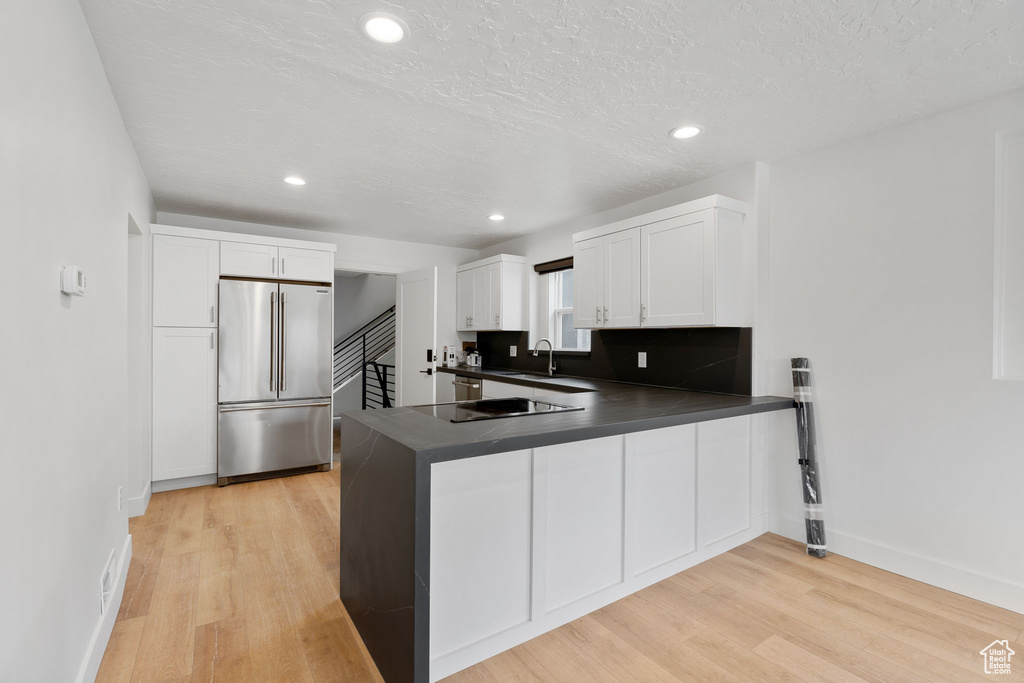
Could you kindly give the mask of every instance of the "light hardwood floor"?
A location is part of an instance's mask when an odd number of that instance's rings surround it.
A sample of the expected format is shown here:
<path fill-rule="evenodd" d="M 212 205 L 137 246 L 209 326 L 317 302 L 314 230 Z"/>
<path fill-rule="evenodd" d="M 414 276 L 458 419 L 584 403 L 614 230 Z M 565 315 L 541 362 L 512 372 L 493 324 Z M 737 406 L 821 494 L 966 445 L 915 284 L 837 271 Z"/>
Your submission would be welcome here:
<path fill-rule="evenodd" d="M 820 560 L 805 556 L 802 545 L 769 534 L 453 676 L 449 682 L 554 681 L 612 682 L 753 680 L 858 681 L 959 681 L 985 678 L 980 650 L 997 638 L 1019 644 L 1014 674 L 999 680 L 1024 680 L 1024 616 L 919 583 L 836 555 Z M 155 494 L 145 516 L 131 520 L 134 550 L 123 601 L 99 674 L 98 681 L 377 681 L 381 680 L 338 598 L 339 479 L 335 471 L 217 488 L 209 487 Z"/>

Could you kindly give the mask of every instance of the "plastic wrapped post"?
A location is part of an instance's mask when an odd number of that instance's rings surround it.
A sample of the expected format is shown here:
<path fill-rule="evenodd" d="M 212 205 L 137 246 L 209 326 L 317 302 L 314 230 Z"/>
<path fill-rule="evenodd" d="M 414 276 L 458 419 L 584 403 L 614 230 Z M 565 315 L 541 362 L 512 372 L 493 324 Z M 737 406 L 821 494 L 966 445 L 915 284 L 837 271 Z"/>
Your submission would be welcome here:
<path fill-rule="evenodd" d="M 799 448 L 799 462 L 801 473 L 807 542 L 806 551 L 808 555 L 816 557 L 825 557 L 827 552 L 817 464 L 811 377 L 808 358 L 792 358 L 791 362 Z"/>

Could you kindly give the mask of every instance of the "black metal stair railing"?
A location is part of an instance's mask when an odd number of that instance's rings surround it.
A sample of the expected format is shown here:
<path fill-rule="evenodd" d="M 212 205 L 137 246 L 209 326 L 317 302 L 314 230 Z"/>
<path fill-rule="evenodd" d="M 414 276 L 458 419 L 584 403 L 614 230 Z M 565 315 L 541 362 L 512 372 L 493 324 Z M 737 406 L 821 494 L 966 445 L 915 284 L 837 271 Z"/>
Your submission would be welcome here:
<path fill-rule="evenodd" d="M 358 378 L 363 377 L 363 407 L 391 407 L 394 403 L 394 366 L 378 363 L 383 356 L 395 348 L 395 307 L 392 306 L 335 345 L 333 365 L 333 384 L 335 392 Z M 368 388 L 372 397 L 368 401 Z"/>
<path fill-rule="evenodd" d="M 366 363 L 363 374 L 362 393 L 362 409 L 390 408 L 394 406 L 395 377 L 395 366 L 371 361 Z"/>

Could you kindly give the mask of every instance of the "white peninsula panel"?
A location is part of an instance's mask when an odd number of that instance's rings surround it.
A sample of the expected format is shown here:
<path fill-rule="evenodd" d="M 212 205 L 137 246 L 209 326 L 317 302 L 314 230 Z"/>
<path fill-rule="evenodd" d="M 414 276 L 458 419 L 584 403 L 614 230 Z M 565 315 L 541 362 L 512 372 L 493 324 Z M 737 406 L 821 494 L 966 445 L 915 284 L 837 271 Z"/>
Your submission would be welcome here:
<path fill-rule="evenodd" d="M 750 475 L 750 417 L 744 416 L 701 423 L 697 425 L 698 475 L 698 513 L 700 521 L 700 543 L 705 547 L 745 530 L 750 527 L 750 500 L 751 496 Z"/>
<path fill-rule="evenodd" d="M 696 494 L 696 425 L 683 425 L 657 430 L 626 435 L 626 475 L 629 485 L 626 489 L 627 538 L 629 542 L 630 576 L 636 576 L 689 554 L 696 549 L 697 521 Z"/>
<path fill-rule="evenodd" d="M 435 464 L 431 470 L 431 572 L 430 655 L 436 658 L 529 620 L 531 603 L 531 552 L 532 454 L 527 450 Z"/>
<path fill-rule="evenodd" d="M 538 520 L 544 520 L 546 577 L 545 610 L 549 612 L 598 592 L 623 581 L 623 436 L 615 436 L 535 449 L 538 475 L 544 474 L 544 491 L 538 491 Z"/>

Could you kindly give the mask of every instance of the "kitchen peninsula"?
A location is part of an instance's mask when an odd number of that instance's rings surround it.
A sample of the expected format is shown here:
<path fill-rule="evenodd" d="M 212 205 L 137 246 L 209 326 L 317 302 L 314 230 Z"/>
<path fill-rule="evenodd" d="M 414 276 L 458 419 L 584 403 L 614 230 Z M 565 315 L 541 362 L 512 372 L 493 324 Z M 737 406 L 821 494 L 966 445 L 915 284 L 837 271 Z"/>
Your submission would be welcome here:
<path fill-rule="evenodd" d="M 754 522 L 750 496 L 755 489 L 750 422 L 759 414 L 793 408 L 793 399 L 716 394 L 589 380 L 459 369 L 457 373 L 524 387 L 524 395 L 539 395 L 546 387 L 561 394 L 543 399 L 584 410 L 454 424 L 412 407 L 347 413 L 342 416 L 341 519 L 341 597 L 385 681 L 436 681 L 749 540 L 763 532 Z"/>

